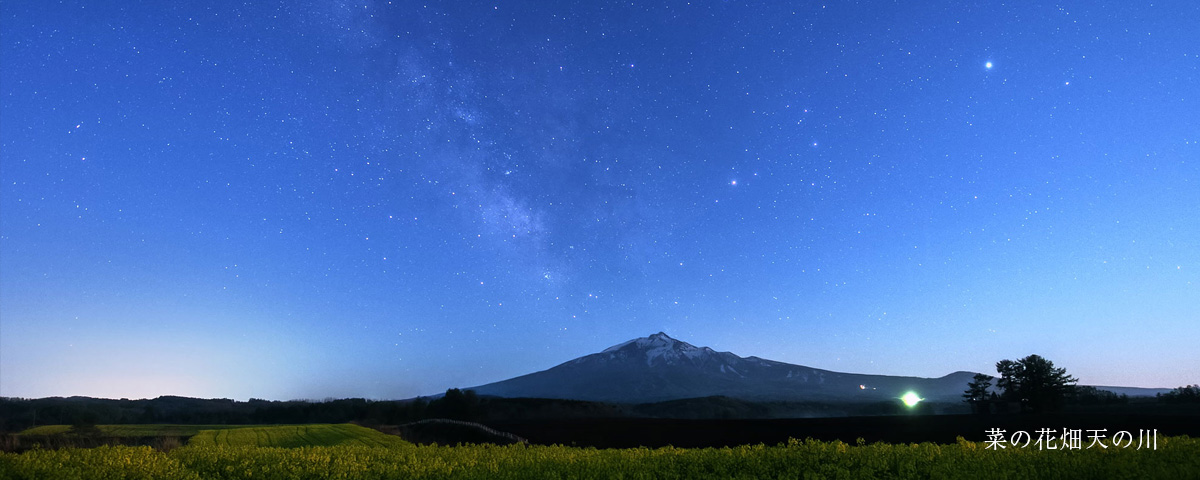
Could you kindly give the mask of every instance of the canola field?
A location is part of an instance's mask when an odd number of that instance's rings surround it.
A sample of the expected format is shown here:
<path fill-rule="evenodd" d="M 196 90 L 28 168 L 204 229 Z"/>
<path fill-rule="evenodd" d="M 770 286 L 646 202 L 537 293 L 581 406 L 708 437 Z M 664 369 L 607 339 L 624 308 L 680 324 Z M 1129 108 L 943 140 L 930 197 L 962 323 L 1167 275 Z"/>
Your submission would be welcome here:
<path fill-rule="evenodd" d="M 1028 448 L 986 449 L 986 444 L 961 440 L 956 444 L 861 444 L 794 440 L 782 445 L 700 449 L 648 448 L 603 450 L 558 446 L 421 446 L 400 441 L 384 446 L 359 441 L 327 446 L 256 446 L 288 444 L 287 435 L 322 441 L 336 441 L 333 427 L 348 427 L 351 435 L 363 427 L 331 425 L 313 432 L 295 427 L 283 437 L 274 435 L 287 429 L 263 432 L 277 427 L 242 428 L 241 435 L 215 436 L 165 453 L 146 447 L 102 447 L 90 449 L 34 450 L 19 454 L 0 454 L 0 479 L 268 479 L 530 479 L 598 478 L 652 479 L 735 478 L 830 478 L 834 479 L 969 478 L 998 479 L 1041 478 L 1195 478 L 1200 468 L 1200 440 L 1183 437 L 1158 438 L 1157 450 L 1118 448 L 1075 450 L 1040 450 Z"/>

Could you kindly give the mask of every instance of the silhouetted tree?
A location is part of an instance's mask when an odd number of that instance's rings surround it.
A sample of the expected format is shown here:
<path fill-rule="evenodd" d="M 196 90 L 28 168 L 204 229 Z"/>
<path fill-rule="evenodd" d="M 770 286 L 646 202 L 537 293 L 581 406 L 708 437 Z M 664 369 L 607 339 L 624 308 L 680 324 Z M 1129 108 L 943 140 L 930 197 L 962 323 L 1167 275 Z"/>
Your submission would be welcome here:
<path fill-rule="evenodd" d="M 1068 399 L 1069 403 L 1084 405 L 1109 404 L 1127 403 L 1129 397 L 1118 395 L 1111 391 L 1098 389 L 1092 386 L 1076 386 Z"/>
<path fill-rule="evenodd" d="M 970 404 L 976 413 L 988 413 L 988 399 L 989 401 L 988 391 L 991 386 L 991 382 L 995 377 L 989 375 L 976 373 L 973 378 L 973 381 L 968 383 L 968 389 L 964 392 L 963 396 L 966 402 Z"/>
<path fill-rule="evenodd" d="M 474 421 L 479 416 L 480 402 L 478 397 L 473 390 L 462 391 L 458 389 L 449 389 L 442 398 L 430 402 L 428 409 L 430 416 L 457 420 Z"/>
<path fill-rule="evenodd" d="M 1015 392 L 1015 386 L 1018 366 L 1017 362 L 1006 359 L 997 363 L 996 367 L 1000 377 L 996 384 L 997 388 L 1001 389 L 1007 398 L 1009 392 Z"/>
<path fill-rule="evenodd" d="M 1164 394 L 1161 393 L 1156 395 L 1157 399 L 1162 402 L 1171 403 L 1200 403 L 1200 385 L 1188 385 L 1175 388 Z"/>
<path fill-rule="evenodd" d="M 147 405 L 143 410 L 140 416 L 139 421 L 142 423 L 154 423 L 157 419 L 157 411 L 153 405 Z"/>
<path fill-rule="evenodd" d="M 407 405 L 406 412 L 406 421 L 408 422 L 420 420 L 426 418 L 428 406 L 428 402 L 421 398 L 416 398 Z"/>
<path fill-rule="evenodd" d="M 1038 412 L 1055 410 L 1060 408 L 1065 398 L 1072 394 L 1077 379 L 1067 374 L 1064 368 L 1055 368 L 1052 362 L 1037 355 L 1031 355 L 1017 361 L 1003 360 L 997 363 L 997 370 L 1001 377 L 997 385 L 1004 390 L 1002 399 L 1020 402 L 1022 411 Z"/>

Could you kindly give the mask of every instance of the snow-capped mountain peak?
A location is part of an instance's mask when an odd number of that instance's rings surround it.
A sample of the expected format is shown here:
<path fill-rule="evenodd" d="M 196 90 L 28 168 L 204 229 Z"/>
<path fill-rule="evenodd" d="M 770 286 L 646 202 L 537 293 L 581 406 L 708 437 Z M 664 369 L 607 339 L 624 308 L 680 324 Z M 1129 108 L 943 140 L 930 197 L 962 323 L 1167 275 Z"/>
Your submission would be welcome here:
<path fill-rule="evenodd" d="M 697 347 L 686 342 L 677 340 L 661 332 L 649 336 L 635 339 L 607 348 L 598 354 L 601 360 L 632 359 L 644 360 L 647 366 L 652 366 L 657 364 L 674 365 L 682 363 L 698 364 L 721 355 L 708 347 Z M 726 354 L 735 358 L 732 354 Z"/>
<path fill-rule="evenodd" d="M 608 348 L 600 353 L 608 353 L 620 350 L 630 345 L 634 345 L 640 349 L 659 347 L 668 347 L 677 343 L 684 343 L 674 339 L 663 332 L 659 332 L 647 337 L 636 338 Z"/>

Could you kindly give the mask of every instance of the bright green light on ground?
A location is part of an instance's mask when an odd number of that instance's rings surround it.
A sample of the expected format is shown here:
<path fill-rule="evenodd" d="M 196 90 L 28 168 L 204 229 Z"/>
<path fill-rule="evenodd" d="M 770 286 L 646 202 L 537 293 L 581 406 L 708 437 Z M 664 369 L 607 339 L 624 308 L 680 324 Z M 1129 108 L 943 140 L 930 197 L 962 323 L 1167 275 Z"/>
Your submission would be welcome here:
<path fill-rule="evenodd" d="M 916 393 L 912 392 L 908 392 L 902 396 L 901 399 L 906 406 L 912 407 L 922 400 Z"/>

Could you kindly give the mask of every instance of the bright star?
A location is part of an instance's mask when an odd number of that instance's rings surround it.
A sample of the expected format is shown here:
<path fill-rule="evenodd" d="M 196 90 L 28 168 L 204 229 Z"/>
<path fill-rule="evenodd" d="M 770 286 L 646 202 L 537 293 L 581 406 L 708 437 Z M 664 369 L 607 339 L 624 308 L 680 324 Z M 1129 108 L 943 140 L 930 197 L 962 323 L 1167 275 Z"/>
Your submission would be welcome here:
<path fill-rule="evenodd" d="M 737 185 L 737 181 L 735 180 L 733 180 L 730 182 L 731 186 L 735 186 Z"/>
<path fill-rule="evenodd" d="M 993 63 L 990 61 L 989 61 L 985 63 L 985 68 L 988 69 L 992 69 L 993 67 Z"/>

